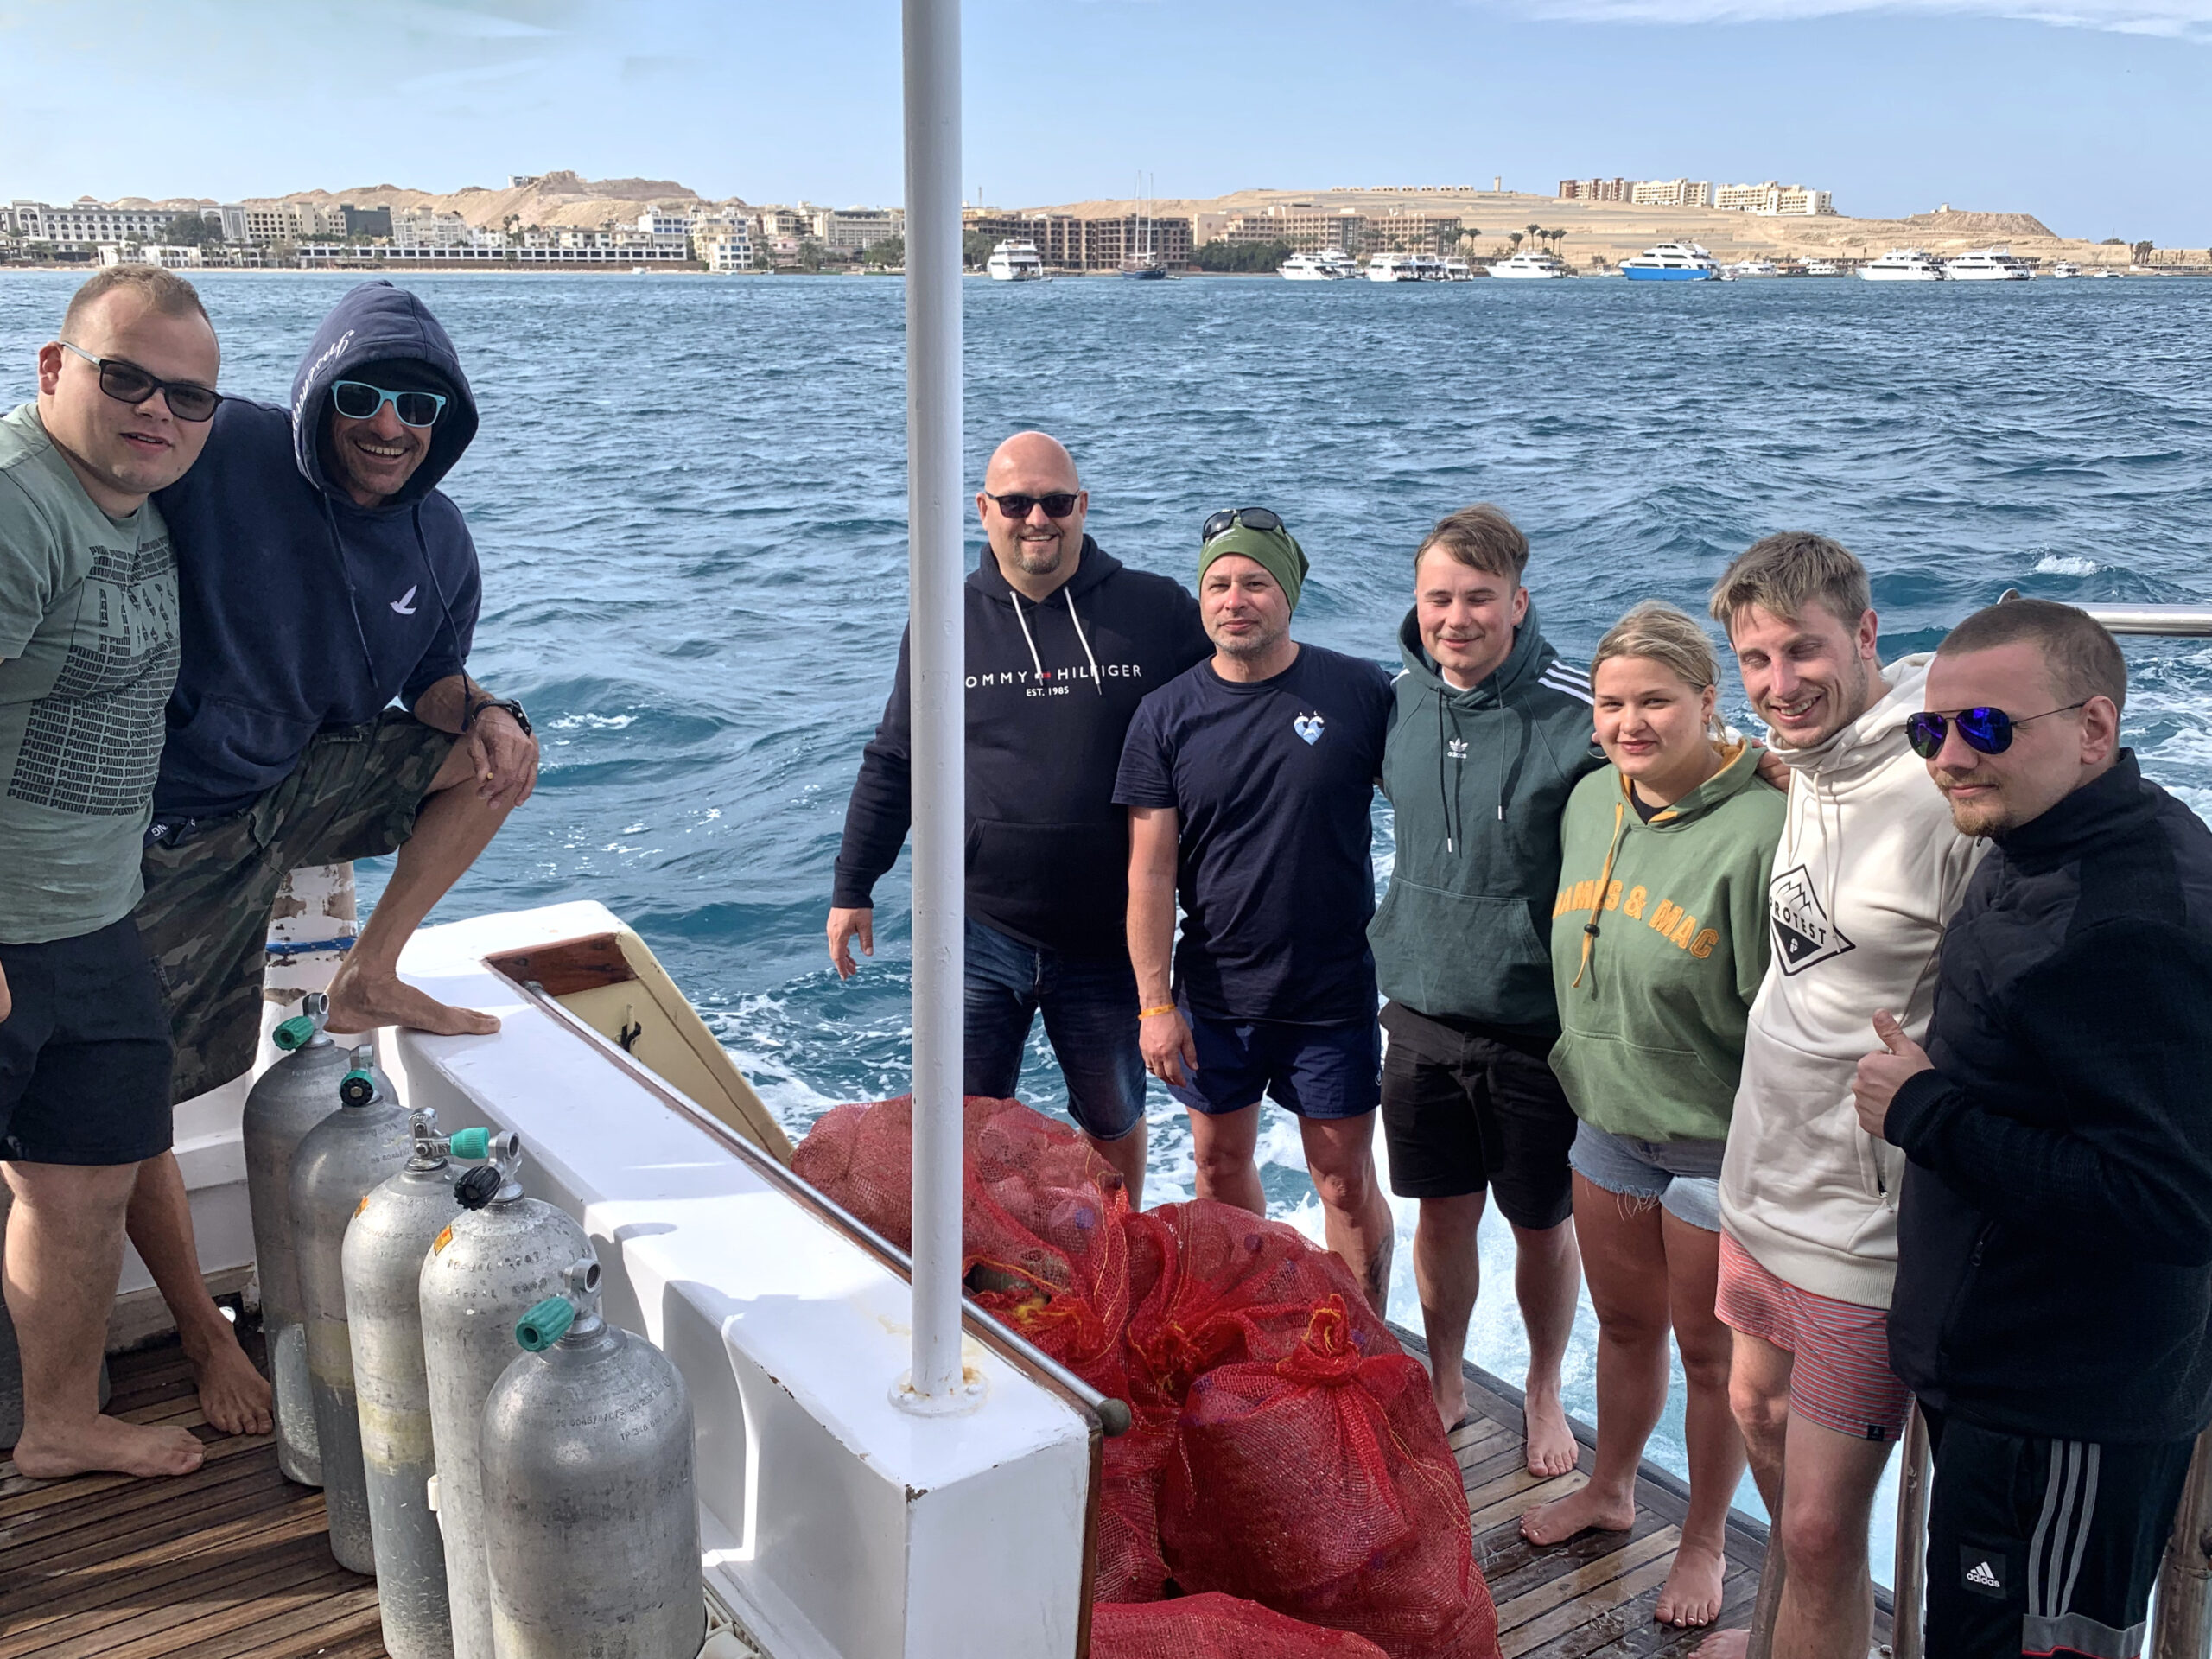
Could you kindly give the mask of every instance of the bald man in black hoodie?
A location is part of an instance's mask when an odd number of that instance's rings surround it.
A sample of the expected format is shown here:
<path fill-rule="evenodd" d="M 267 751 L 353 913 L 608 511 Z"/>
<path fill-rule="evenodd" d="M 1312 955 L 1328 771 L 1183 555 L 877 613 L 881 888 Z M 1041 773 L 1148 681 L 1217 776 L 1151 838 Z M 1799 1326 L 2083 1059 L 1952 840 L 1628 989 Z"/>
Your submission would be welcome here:
<path fill-rule="evenodd" d="M 1146 1074 L 1138 1045 L 1138 1001 L 1126 938 L 1128 822 L 1111 798 L 1124 737 L 1139 700 L 1212 652 L 1193 597 L 1173 579 L 1123 567 L 1084 532 L 1089 501 L 1067 449 L 1042 432 L 1010 436 L 993 455 L 976 501 L 988 546 L 964 587 L 967 761 L 966 1093 L 1001 1097 L 1014 1094 L 1028 1032 L 1040 1010 L 1069 1089 L 1071 1115 L 1141 1201 L 1147 1147 L 1142 1128 Z M 842 977 L 855 972 L 851 944 L 873 955 L 873 886 L 893 865 L 910 825 L 910 677 L 907 641 L 902 637 L 893 693 L 850 797 L 827 929 L 830 951 Z"/>

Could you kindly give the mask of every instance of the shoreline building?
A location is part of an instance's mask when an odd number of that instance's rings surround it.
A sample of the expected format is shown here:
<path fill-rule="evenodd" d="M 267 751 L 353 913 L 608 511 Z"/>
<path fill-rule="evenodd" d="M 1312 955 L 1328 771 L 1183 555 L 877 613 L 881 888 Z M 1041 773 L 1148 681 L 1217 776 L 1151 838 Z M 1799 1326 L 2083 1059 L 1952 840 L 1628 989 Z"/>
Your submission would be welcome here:
<path fill-rule="evenodd" d="M 1194 245 L 1217 239 L 1237 245 L 1283 243 L 1297 252 L 1334 248 L 1352 256 L 1364 252 L 1372 232 L 1370 218 L 1355 208 L 1327 208 L 1311 202 L 1272 205 L 1261 210 L 1223 216 L 1204 215 L 1207 219 L 1221 217 L 1223 221 L 1213 234 L 1202 236 L 1195 224 L 1192 233 Z"/>
<path fill-rule="evenodd" d="M 1798 185 L 1784 186 L 1772 180 L 1762 183 L 1719 186 L 1711 204 L 1720 209 L 1770 216 L 1833 216 L 1835 213 L 1830 192 Z"/>
<path fill-rule="evenodd" d="M 1161 264 L 1173 270 L 1189 266 L 1192 250 L 1192 221 L 1189 216 L 1140 216 L 1133 212 L 1117 216 L 1087 218 L 1062 213 L 1007 213 L 1001 211 L 969 209 L 963 213 L 964 230 L 997 240 L 1026 240 L 1035 244 L 1041 264 L 1049 269 L 1078 272 L 1120 270 L 1124 260 L 1147 250 L 1157 255 Z"/>
<path fill-rule="evenodd" d="M 1632 184 L 1630 198 L 1631 205 L 1668 207 L 1713 207 L 1714 200 L 1713 186 L 1708 181 L 1694 181 L 1679 178 L 1672 181 L 1649 181 Z"/>
<path fill-rule="evenodd" d="M 1627 181 L 1618 176 L 1610 179 L 1563 180 L 1559 182 L 1557 199 L 1562 201 L 1573 200 L 1626 202 L 1630 200 L 1629 193 L 1631 188 Z"/>
<path fill-rule="evenodd" d="M 906 220 L 903 207 L 855 207 L 845 209 L 814 208 L 811 213 L 811 236 L 830 253 L 857 257 L 870 246 L 891 238 L 904 238 Z"/>

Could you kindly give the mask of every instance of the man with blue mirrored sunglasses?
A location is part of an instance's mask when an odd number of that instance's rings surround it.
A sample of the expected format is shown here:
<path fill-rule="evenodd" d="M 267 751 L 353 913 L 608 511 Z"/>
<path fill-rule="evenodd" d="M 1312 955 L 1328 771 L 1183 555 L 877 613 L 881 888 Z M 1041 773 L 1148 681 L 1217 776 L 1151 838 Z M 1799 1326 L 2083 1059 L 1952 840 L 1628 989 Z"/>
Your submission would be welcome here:
<path fill-rule="evenodd" d="M 478 411 L 454 346 L 420 298 L 382 280 L 356 286 L 323 319 L 283 404 L 227 398 L 216 411 L 200 467 L 157 499 L 177 546 L 181 659 L 142 863 L 146 894 L 135 916 L 160 980 L 177 1054 L 168 1090 L 181 1103 L 249 1071 L 262 1036 L 265 936 L 277 887 L 289 869 L 397 853 L 391 880 L 329 986 L 332 1031 L 353 1033 L 388 1024 L 454 1034 L 496 1030 L 493 1017 L 441 1003 L 398 978 L 400 948 L 534 786 L 538 751 L 520 705 L 491 696 L 467 671 L 481 592 L 476 551 L 460 508 L 438 487 L 474 438 Z M 174 1159 L 144 1164 L 130 1210 L 130 1235 L 187 1331 L 200 1288 L 185 1187 Z M 268 1396 L 227 1335 L 200 1363 L 201 1401 L 209 1422 L 227 1433 L 268 1432 Z"/>

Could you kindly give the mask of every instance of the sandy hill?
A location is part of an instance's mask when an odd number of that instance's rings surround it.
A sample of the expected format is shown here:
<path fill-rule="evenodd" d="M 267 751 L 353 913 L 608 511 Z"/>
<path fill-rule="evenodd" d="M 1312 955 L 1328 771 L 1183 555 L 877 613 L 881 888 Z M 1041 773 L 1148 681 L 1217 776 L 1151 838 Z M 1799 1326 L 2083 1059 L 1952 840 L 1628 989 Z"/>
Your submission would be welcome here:
<path fill-rule="evenodd" d="M 596 229 L 608 223 L 632 223 L 648 205 L 686 208 L 702 200 L 695 191 L 673 181 L 635 179 L 586 181 L 572 170 L 558 170 L 497 188 L 472 186 L 450 194 L 428 193 L 385 183 L 346 189 L 296 192 L 266 201 L 327 205 L 347 203 L 358 207 L 404 207 L 459 213 L 474 226 L 501 227 L 512 215 L 520 225 Z"/>
<path fill-rule="evenodd" d="M 1559 200 L 1534 193 L 1438 189 L 1292 191 L 1255 188 L 1208 200 L 1160 200 L 1147 206 L 1160 216 L 1253 213 L 1274 205 L 1310 204 L 1329 211 L 1347 207 L 1374 215 L 1393 210 L 1454 213 L 1478 231 L 1484 252 L 1504 250 L 1506 236 L 1534 225 L 1566 232 L 1557 249 L 1572 265 L 1586 266 L 1594 257 L 1612 264 L 1660 240 L 1685 239 L 1699 242 L 1723 260 L 1766 257 L 1871 258 L 1897 246 L 1917 246 L 1943 257 L 1997 243 L 2025 257 L 2126 265 L 2129 250 L 2058 237 L 2032 214 L 1950 210 L 1890 220 L 1846 217 L 1774 218 L 1705 208 L 1668 208 Z M 1104 216 L 1135 210 L 1134 201 L 1102 200 L 1019 210 Z"/>

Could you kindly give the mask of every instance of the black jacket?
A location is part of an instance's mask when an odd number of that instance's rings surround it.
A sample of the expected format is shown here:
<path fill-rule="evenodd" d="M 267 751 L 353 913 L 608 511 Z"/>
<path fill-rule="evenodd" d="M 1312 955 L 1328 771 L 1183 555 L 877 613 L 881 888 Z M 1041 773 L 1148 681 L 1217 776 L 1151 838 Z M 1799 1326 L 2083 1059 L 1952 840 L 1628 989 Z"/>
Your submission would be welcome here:
<path fill-rule="evenodd" d="M 1998 837 L 1945 934 L 1929 1052 L 1936 1070 L 1912 1077 L 1895 1097 L 1885 1132 L 1910 1158 L 1901 1198 L 1899 1267 L 1888 1325 L 1892 1368 L 1928 1403 L 1999 1433 L 2148 1444 L 2190 1439 L 2212 1420 L 2212 832 L 2189 808 L 2141 777 L 2132 752 L 2122 751 L 2113 768 L 2026 825 Z"/>
<path fill-rule="evenodd" d="M 988 548 L 965 584 L 967 903 L 970 916 L 1027 944 L 1089 959 L 1126 955 L 1127 815 L 1111 801 L 1124 738 L 1139 701 L 1211 653 L 1193 597 L 1173 579 L 1126 568 L 1085 537 L 1077 575 L 1039 607 L 1014 592 Z M 875 880 L 893 865 L 911 823 L 909 643 L 902 635 L 893 693 L 851 795 L 835 873 L 834 906 L 869 906 Z"/>

